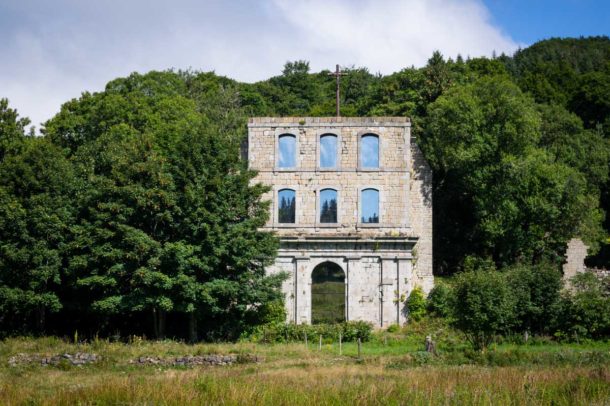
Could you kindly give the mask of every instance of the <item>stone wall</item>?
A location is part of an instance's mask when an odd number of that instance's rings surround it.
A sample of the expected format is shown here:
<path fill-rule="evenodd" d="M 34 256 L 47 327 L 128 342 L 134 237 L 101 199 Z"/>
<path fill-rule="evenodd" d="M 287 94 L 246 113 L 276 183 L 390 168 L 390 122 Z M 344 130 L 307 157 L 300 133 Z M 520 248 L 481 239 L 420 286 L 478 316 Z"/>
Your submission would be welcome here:
<path fill-rule="evenodd" d="M 411 148 L 412 176 L 410 184 L 410 203 L 409 212 L 411 216 L 410 222 L 414 235 L 418 236 L 418 242 L 415 248 L 414 257 L 414 277 L 412 280 L 413 284 L 420 286 L 427 294 L 433 287 L 433 258 L 432 199 L 432 171 L 416 143 L 412 143 Z"/>
<path fill-rule="evenodd" d="M 408 223 L 409 183 L 410 174 L 408 166 L 410 123 L 404 118 L 253 118 L 249 125 L 249 168 L 259 171 L 256 181 L 271 185 L 274 189 L 263 197 L 272 201 L 271 214 L 267 227 L 277 229 L 279 235 L 291 235 L 297 232 L 305 233 L 314 232 L 328 234 L 338 234 L 349 232 L 368 235 L 383 233 L 406 233 L 411 230 Z M 358 167 L 359 137 L 369 132 L 380 136 L 380 170 L 362 169 Z M 322 224 L 317 224 L 319 191 L 324 188 L 332 188 L 338 190 L 338 217 L 339 227 L 328 227 Z M 380 194 L 380 224 L 373 227 L 359 223 L 360 203 L 360 190 L 370 187 L 378 189 Z M 336 134 L 339 138 L 338 169 L 326 170 L 318 169 L 318 137 L 324 134 Z M 297 168 L 289 170 L 277 168 L 277 138 L 283 134 L 294 134 L 297 138 Z M 277 192 L 285 187 L 296 190 L 296 225 L 278 224 L 276 201 Z"/>
<path fill-rule="evenodd" d="M 411 143 L 409 119 L 400 117 L 354 118 L 331 118 L 293 117 L 289 118 L 252 118 L 249 123 L 248 154 L 249 167 L 259 172 L 254 181 L 270 185 L 273 189 L 264 197 L 272 201 L 270 219 L 265 228 L 275 231 L 280 237 L 280 250 L 275 264 L 267 269 L 271 273 L 283 272 L 289 275 L 282 288 L 285 293 L 288 320 L 298 323 L 311 323 L 311 274 L 316 266 L 325 262 L 333 262 L 341 267 L 345 274 L 346 292 L 346 319 L 371 321 L 376 327 L 407 321 L 404 300 L 415 286 L 421 286 L 427 293 L 432 287 L 432 174 L 418 147 Z M 380 194 L 380 224 L 360 224 L 360 190 L 370 187 L 378 189 Z M 378 135 L 380 140 L 380 168 L 372 170 L 359 167 L 360 136 L 369 133 Z M 338 193 L 338 224 L 320 224 L 317 220 L 319 215 L 318 198 L 320 190 L 325 187 L 336 189 Z M 284 188 L 294 189 L 296 193 L 296 224 L 282 224 L 278 223 L 276 202 L 278 191 Z M 319 136 L 330 133 L 338 136 L 338 164 L 336 169 L 324 170 L 319 167 Z M 294 134 L 297 140 L 297 167 L 290 170 L 278 168 L 278 137 L 283 134 Z"/>
<path fill-rule="evenodd" d="M 586 268 L 584 260 L 587 256 L 588 248 L 580 238 L 573 238 L 568 242 L 565 255 L 566 261 L 563 266 L 563 277 L 566 282 L 566 284 L 569 288 L 569 280 L 578 273 L 585 272 Z"/>

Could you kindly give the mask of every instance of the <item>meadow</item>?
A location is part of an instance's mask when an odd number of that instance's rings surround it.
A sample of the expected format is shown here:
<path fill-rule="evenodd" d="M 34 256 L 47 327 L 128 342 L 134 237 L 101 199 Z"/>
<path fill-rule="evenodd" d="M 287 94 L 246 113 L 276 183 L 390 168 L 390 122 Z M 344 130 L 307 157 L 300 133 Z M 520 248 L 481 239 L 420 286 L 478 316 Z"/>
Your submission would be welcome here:
<path fill-rule="evenodd" d="M 101 340 L 75 343 L 71 340 L 55 338 L 11 338 L 0 342 L 0 405 L 50 405 L 183 404 L 340 405 L 367 404 L 390 405 L 396 404 L 501 405 L 545 404 L 552 405 L 606 405 L 610 403 L 610 342 L 558 343 L 547 340 L 533 339 L 528 344 L 500 343 L 483 352 L 476 352 L 450 334 L 440 335 L 437 356 L 424 352 L 421 331 L 416 331 L 377 332 L 369 342 L 362 343 L 362 355 L 358 357 L 357 343 L 343 343 L 340 356 L 338 343 L 326 340 L 320 348 L 318 340 L 311 340 L 306 348 L 304 343 L 271 344 L 244 342 L 228 344 L 188 344 L 172 341 L 149 341 L 134 337 L 124 342 Z M 234 354 L 260 357 L 258 362 L 250 362 L 248 357 L 238 358 L 238 363 L 222 366 L 195 366 L 141 365 L 132 361 L 151 356 L 166 358 L 205 354 Z M 9 366 L 9 358 L 17 354 L 50 355 L 78 352 L 94 353 L 102 357 L 97 363 L 80 366 L 63 363 L 45 366 L 35 362 Z"/>

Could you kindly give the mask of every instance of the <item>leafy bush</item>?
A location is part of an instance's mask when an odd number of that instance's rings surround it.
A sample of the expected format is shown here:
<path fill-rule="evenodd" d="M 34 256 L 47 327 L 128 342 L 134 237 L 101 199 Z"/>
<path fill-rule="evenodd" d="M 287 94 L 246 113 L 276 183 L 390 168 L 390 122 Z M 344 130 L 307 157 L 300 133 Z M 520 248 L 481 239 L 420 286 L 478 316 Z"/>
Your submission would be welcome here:
<path fill-rule="evenodd" d="M 426 310 L 426 300 L 423 292 L 420 287 L 415 287 L 410 294 L 406 302 L 408 315 L 408 319 L 417 321 L 421 319 L 425 314 Z"/>
<path fill-rule="evenodd" d="M 400 326 L 397 324 L 393 324 L 389 326 L 386 331 L 389 333 L 395 333 L 399 331 L 400 330 Z"/>
<path fill-rule="evenodd" d="M 260 311 L 259 316 L 263 324 L 270 324 L 285 323 L 287 315 L 285 308 L 284 302 L 281 298 L 277 300 L 271 301 L 263 305 Z"/>
<path fill-rule="evenodd" d="M 608 337 L 610 334 L 610 293 L 607 289 L 607 281 L 598 279 L 594 274 L 588 273 L 582 273 L 575 276 L 571 281 L 573 290 L 565 293 L 560 302 L 561 322 L 559 330 L 556 336 L 561 337 L 567 336 L 573 338 L 596 338 Z"/>
<path fill-rule="evenodd" d="M 547 334 L 551 332 L 554 322 L 558 317 L 560 294 L 563 285 L 562 276 L 557 267 L 551 264 L 541 264 L 536 266 L 516 266 L 507 270 L 507 277 L 510 288 L 516 300 L 515 309 L 517 320 L 516 329 L 521 332 L 527 331 L 539 334 Z"/>
<path fill-rule="evenodd" d="M 430 314 L 439 317 L 448 317 L 452 314 L 453 308 L 453 297 L 454 293 L 451 287 L 445 283 L 439 282 L 435 286 L 431 291 L 428 297 L 427 304 L 427 309 Z"/>
<path fill-rule="evenodd" d="M 495 271 L 471 271 L 458 275 L 455 287 L 455 317 L 453 324 L 464 333 L 475 349 L 485 349 L 492 341 L 494 336 L 508 331 L 515 324 L 515 300 L 504 275 Z"/>
<path fill-rule="evenodd" d="M 319 324 L 311 325 L 307 324 L 279 323 L 259 326 L 246 336 L 241 338 L 248 341 L 271 343 L 300 342 L 304 341 L 306 334 L 309 341 L 316 341 L 321 334 L 325 343 L 326 342 L 338 341 L 340 333 L 343 342 L 352 342 L 360 338 L 362 342 L 370 340 L 372 333 L 372 324 L 364 321 L 351 321 L 347 322 L 332 324 Z"/>

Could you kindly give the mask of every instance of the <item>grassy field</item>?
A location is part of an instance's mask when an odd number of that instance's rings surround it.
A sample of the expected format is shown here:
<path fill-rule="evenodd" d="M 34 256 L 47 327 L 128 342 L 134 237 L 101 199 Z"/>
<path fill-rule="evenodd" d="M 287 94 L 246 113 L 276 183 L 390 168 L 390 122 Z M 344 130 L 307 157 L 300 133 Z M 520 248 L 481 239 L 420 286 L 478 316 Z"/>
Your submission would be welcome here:
<path fill-rule="evenodd" d="M 281 344 L 209 344 L 189 345 L 170 341 L 158 342 L 135 340 L 128 344 L 103 341 L 73 344 L 54 338 L 26 339 L 10 339 L 0 342 L 0 405 L 35 404 L 94 404 L 104 405 L 127 404 L 266 404 L 270 405 L 345 404 L 407 404 L 494 405 L 501 404 L 610 405 L 610 343 L 566 344 L 500 345 L 482 354 L 445 344 L 439 345 L 439 355 L 433 356 L 423 352 L 412 336 L 397 333 L 376 335 L 373 341 L 362 344 L 362 358 L 357 358 L 357 346 L 352 343 L 344 343 L 342 356 L 337 344 L 323 344 L 321 351 L 315 342 L 306 347 L 303 343 Z M 263 357 L 263 362 L 216 366 L 176 367 L 172 366 L 136 365 L 128 361 L 144 356 L 177 357 L 191 354 L 248 354 Z M 87 351 L 101 355 L 102 361 L 85 366 L 28 364 L 9 366 L 8 359 L 16 354 L 52 355 Z"/>

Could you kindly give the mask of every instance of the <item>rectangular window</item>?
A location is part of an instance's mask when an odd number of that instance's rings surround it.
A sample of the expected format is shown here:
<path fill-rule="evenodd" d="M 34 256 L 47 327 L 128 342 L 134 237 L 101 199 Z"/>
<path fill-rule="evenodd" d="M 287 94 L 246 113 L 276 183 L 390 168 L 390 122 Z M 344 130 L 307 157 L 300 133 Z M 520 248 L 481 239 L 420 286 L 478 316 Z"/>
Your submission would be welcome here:
<path fill-rule="evenodd" d="M 379 191 L 375 189 L 370 188 L 362 190 L 361 195 L 361 222 L 364 223 L 373 223 L 371 224 L 379 223 Z"/>
<path fill-rule="evenodd" d="M 278 137 L 278 151 L 279 155 L 278 160 L 278 168 L 296 168 L 296 136 L 289 134 L 285 134 Z"/>
<path fill-rule="evenodd" d="M 361 137 L 360 142 L 360 160 L 361 168 L 368 169 L 375 169 L 379 168 L 379 136 L 372 134 L 366 134 Z"/>
<path fill-rule="evenodd" d="M 333 189 L 324 189 L 320 191 L 320 223 L 337 223 L 337 212 L 338 198 L 337 191 Z"/>
<path fill-rule="evenodd" d="M 296 201 L 296 194 L 294 190 L 290 189 L 283 189 L 278 192 L 278 223 L 295 223 Z"/>
<path fill-rule="evenodd" d="M 320 137 L 320 169 L 333 169 L 337 167 L 337 142 L 338 136 L 331 134 L 325 134 Z"/>

